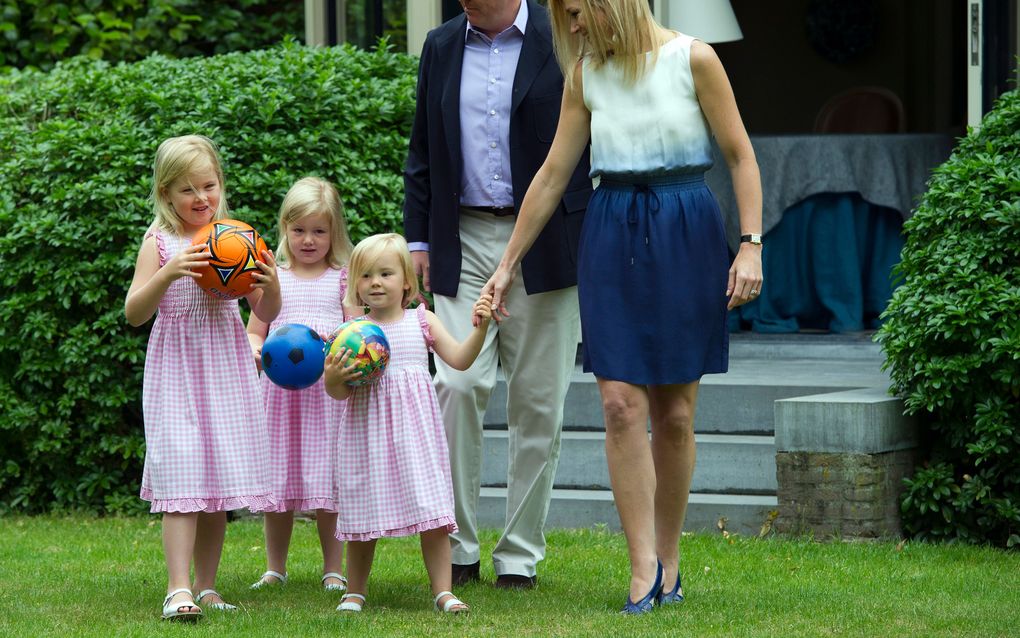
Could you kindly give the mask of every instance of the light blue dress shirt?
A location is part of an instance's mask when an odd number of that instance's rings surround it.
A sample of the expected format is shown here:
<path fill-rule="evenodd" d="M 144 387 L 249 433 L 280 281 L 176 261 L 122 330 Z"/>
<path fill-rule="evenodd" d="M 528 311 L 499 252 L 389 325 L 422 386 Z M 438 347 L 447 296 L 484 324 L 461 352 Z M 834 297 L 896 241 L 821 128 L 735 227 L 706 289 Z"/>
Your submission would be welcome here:
<path fill-rule="evenodd" d="M 460 202 L 462 206 L 489 207 L 509 207 L 514 205 L 510 159 L 509 132 L 513 85 L 517 66 L 521 53 L 528 16 L 528 2 L 521 2 L 515 21 L 506 29 L 491 39 L 468 23 L 465 33 L 465 44 L 461 75 L 460 105 L 462 172 Z M 408 247 L 413 251 L 428 251 L 429 244 L 424 242 L 413 242 Z"/>

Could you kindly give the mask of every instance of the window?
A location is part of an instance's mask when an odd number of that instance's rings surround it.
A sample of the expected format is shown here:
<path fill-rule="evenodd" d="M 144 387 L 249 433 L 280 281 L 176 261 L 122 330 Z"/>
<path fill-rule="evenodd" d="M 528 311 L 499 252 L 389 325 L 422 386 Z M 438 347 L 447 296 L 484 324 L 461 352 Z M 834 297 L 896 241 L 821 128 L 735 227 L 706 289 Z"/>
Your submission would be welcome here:
<path fill-rule="evenodd" d="M 378 39 L 385 36 L 396 51 L 407 51 L 407 0 L 348 0 L 344 3 L 345 41 L 365 49 L 375 48 Z"/>

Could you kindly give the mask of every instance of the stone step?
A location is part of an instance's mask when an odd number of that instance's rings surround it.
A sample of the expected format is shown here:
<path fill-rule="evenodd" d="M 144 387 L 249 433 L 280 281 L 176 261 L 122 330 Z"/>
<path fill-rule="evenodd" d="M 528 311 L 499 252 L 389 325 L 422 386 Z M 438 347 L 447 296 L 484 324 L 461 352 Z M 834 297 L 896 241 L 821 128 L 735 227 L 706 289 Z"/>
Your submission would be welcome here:
<path fill-rule="evenodd" d="M 770 513 L 778 508 L 776 496 L 760 495 L 734 495 L 703 493 L 691 493 L 684 527 L 685 531 L 712 532 L 719 533 L 720 520 L 726 530 L 746 535 L 757 534 Z M 611 492 L 602 490 L 554 489 L 546 525 L 547 528 L 581 528 L 605 524 L 609 530 L 620 531 L 620 523 Z M 505 523 L 506 489 L 499 487 L 482 487 L 478 511 L 478 521 L 481 526 L 502 529 Z"/>
<path fill-rule="evenodd" d="M 695 417 L 695 431 L 705 433 L 773 434 L 774 430 L 773 402 L 781 399 L 868 387 L 889 386 L 888 375 L 881 370 L 881 360 L 872 358 L 845 359 L 835 360 L 820 358 L 783 359 L 731 358 L 728 373 L 703 376 Z M 594 375 L 582 372 L 579 365 L 573 375 L 564 406 L 564 429 L 599 430 L 604 428 L 600 397 Z M 500 428 L 506 425 L 506 384 L 500 373 L 483 420 L 487 427 Z"/>
<path fill-rule="evenodd" d="M 835 334 L 768 334 L 744 332 L 730 335 L 729 353 L 731 361 L 739 359 L 812 359 L 835 360 L 875 360 L 881 362 L 884 358 L 880 345 L 873 341 L 874 331 L 867 331 L 859 333 Z"/>
<path fill-rule="evenodd" d="M 689 531 L 719 531 L 719 520 L 726 519 L 725 529 L 744 534 L 757 534 L 769 514 L 777 509 L 775 402 L 783 399 L 889 385 L 888 375 L 880 369 L 883 361 L 880 349 L 865 333 L 831 338 L 814 335 L 767 335 L 735 336 L 731 341 L 729 372 L 703 377 L 694 421 L 698 455 L 685 527 Z M 615 530 L 620 526 L 609 485 L 604 450 L 604 423 L 596 380 L 577 366 L 565 401 L 563 443 L 547 526 L 552 527 L 586 527 L 602 523 Z M 485 416 L 483 484 L 479 513 L 480 524 L 501 528 L 505 517 L 505 486 L 507 466 L 506 385 L 500 373 Z"/>
<path fill-rule="evenodd" d="M 698 492 L 757 494 L 776 494 L 775 439 L 771 436 L 696 434 L 697 460 L 691 490 Z M 554 484 L 558 488 L 590 490 L 595 489 L 611 489 L 604 451 L 605 437 L 603 431 L 565 431 L 562 435 L 560 459 Z M 506 485 L 508 461 L 508 431 L 486 430 L 483 439 L 482 482 L 483 486 L 502 487 Z"/>

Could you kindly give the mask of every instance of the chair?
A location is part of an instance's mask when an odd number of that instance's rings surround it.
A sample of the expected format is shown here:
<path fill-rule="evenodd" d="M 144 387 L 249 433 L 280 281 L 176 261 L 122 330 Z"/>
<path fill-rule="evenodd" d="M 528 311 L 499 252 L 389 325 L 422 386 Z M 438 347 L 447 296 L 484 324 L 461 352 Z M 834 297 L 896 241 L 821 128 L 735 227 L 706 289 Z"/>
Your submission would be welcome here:
<path fill-rule="evenodd" d="M 905 131 L 905 118 L 903 105 L 899 97 L 889 89 L 875 86 L 863 86 L 853 88 L 835 95 L 824 104 L 816 117 L 814 131 L 818 133 L 900 133 Z"/>

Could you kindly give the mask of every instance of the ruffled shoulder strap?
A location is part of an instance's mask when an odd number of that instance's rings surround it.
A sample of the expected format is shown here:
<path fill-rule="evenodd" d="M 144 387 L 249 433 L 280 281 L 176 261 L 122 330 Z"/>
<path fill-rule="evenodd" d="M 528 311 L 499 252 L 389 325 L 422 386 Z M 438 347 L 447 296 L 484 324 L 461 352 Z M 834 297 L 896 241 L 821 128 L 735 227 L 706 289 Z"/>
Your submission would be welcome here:
<path fill-rule="evenodd" d="M 416 307 L 414 311 L 416 315 L 426 343 L 427 349 L 431 352 L 433 352 L 434 344 L 434 339 L 431 333 L 427 319 L 425 303 Z"/>
<path fill-rule="evenodd" d="M 345 265 L 340 268 L 339 281 L 339 287 L 341 304 L 342 320 L 347 321 L 348 319 L 344 305 L 344 300 L 346 296 L 348 281 L 348 267 Z"/>
<path fill-rule="evenodd" d="M 157 228 L 150 228 L 145 235 L 145 239 L 151 236 L 155 237 L 156 242 L 159 255 L 159 263 L 160 267 L 164 266 L 168 260 L 167 250 L 166 248 L 164 236 L 161 230 Z"/>

